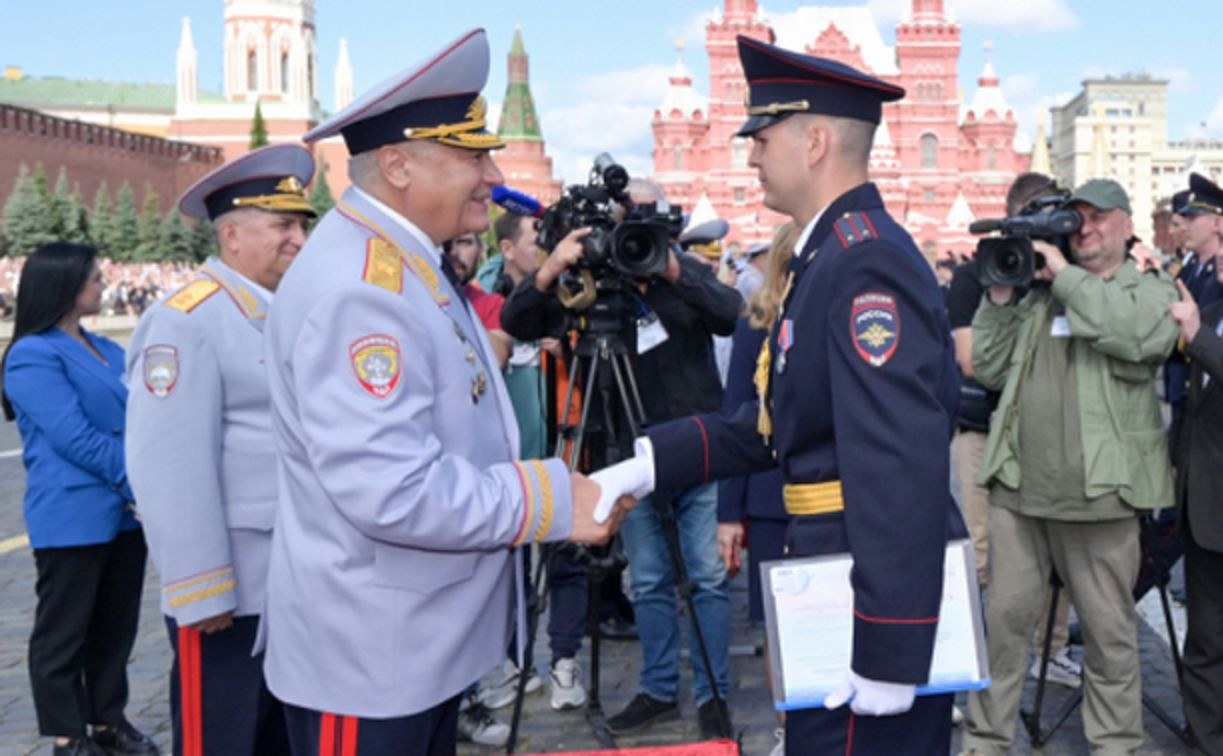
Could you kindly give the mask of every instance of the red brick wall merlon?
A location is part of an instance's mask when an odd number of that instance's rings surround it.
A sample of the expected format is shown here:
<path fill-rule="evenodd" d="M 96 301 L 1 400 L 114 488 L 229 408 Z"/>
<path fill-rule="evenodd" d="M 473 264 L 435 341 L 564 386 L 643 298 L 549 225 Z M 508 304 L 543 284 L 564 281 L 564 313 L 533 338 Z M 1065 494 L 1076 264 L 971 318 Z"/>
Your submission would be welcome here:
<path fill-rule="evenodd" d="M 143 198 L 146 183 L 151 184 L 158 193 L 163 212 L 171 208 L 181 193 L 196 180 L 222 163 L 222 153 L 218 148 L 175 141 L 52 116 L 32 110 L 0 103 L 0 203 L 8 197 L 23 162 L 32 170 L 36 163 L 43 162 L 49 186 L 53 189 L 61 167 L 65 168 L 70 184 L 79 184 L 84 201 L 91 206 L 98 187 L 104 179 L 109 185 L 112 204 L 119 187 L 125 180 L 131 184 L 138 207 Z"/>

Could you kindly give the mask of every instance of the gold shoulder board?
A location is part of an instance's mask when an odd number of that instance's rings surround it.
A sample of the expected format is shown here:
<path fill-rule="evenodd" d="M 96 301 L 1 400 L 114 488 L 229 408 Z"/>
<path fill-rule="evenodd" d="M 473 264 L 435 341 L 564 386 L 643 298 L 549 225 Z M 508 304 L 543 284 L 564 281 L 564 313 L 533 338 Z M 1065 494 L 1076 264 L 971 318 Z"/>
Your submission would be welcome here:
<path fill-rule="evenodd" d="M 367 242 L 367 254 L 363 277 L 364 281 L 397 294 L 402 293 L 403 277 L 403 260 L 396 248 L 381 238 L 373 237 Z"/>
<path fill-rule="evenodd" d="M 217 292 L 221 287 L 214 281 L 203 279 L 198 279 L 187 285 L 169 298 L 164 302 L 165 306 L 188 313 L 195 309 L 198 305 Z"/>

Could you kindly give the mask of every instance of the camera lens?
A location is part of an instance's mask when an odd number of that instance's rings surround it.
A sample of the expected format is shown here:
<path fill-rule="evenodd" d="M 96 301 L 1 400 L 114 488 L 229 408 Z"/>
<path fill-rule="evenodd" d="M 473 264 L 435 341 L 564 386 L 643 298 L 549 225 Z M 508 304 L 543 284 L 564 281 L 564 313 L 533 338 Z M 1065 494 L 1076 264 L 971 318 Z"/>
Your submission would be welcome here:
<path fill-rule="evenodd" d="M 980 281 L 985 285 L 1026 286 L 1031 282 L 1034 262 L 1034 255 L 1030 242 L 1024 239 L 1002 238 L 990 238 L 979 241 L 976 257 L 978 264 Z"/>
<path fill-rule="evenodd" d="M 649 234 L 642 229 L 635 229 L 628 233 L 624 234 L 620 241 L 619 251 L 621 259 L 626 265 L 635 267 L 646 261 L 651 253 L 653 240 Z"/>
<path fill-rule="evenodd" d="M 625 221 L 616 229 L 614 247 L 614 263 L 621 272 L 633 276 L 643 276 L 658 273 L 665 269 L 667 264 L 668 244 L 666 228 L 656 223 L 648 221 Z"/>
<path fill-rule="evenodd" d="M 1001 251 L 995 261 L 995 266 L 1000 275 L 1008 278 L 1016 275 L 1021 271 L 1023 264 L 1023 258 L 1015 248 L 1011 247 Z"/>

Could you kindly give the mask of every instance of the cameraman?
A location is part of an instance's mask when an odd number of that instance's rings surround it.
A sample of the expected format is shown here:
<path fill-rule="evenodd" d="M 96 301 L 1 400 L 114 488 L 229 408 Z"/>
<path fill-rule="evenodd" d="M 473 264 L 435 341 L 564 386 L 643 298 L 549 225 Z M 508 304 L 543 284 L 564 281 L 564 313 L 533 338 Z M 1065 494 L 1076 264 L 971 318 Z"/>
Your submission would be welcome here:
<path fill-rule="evenodd" d="M 718 282 L 712 268 L 671 250 L 663 273 L 635 283 L 632 300 L 637 303 L 640 326 L 630 319 L 621 333 L 634 360 L 638 386 L 649 387 L 642 395 L 647 425 L 700 412 L 716 412 L 720 406 L 722 390 L 714 359 L 712 336 L 732 334 L 743 301 L 737 291 Z M 631 568 L 634 604 L 643 655 L 639 694 L 618 714 L 607 720 L 611 732 L 617 735 L 638 730 L 678 715 L 679 632 L 673 568 L 654 505 L 644 500 L 641 515 L 623 528 L 623 541 Z M 677 492 L 672 500 L 697 617 L 709 651 L 715 683 L 709 681 L 691 632 L 695 696 L 703 736 L 719 734 L 720 713 L 712 704 L 714 683 L 723 702 L 728 690 L 729 600 L 725 567 L 718 556 L 716 542 L 717 512 L 716 485 L 708 484 Z M 556 280 L 582 257 L 581 239 L 586 230 L 577 230 L 562 240 L 541 267 L 513 290 L 501 315 L 504 329 L 521 340 L 562 336 L 572 326 L 571 317 L 556 298 Z M 637 205 L 665 199 L 655 183 L 635 179 L 628 184 L 630 199 Z"/>
<path fill-rule="evenodd" d="M 988 490 L 976 481 L 986 445 L 990 416 L 998 402 L 998 393 L 987 389 L 975 380 L 972 365 L 972 320 L 986 290 L 980 282 L 978 260 L 974 259 L 955 269 L 948 298 L 948 314 L 955 346 L 956 360 L 962 374 L 961 397 L 957 418 L 957 431 L 952 443 L 952 457 L 959 486 L 961 507 L 973 542 L 979 584 L 984 591 L 988 587 L 989 569 Z M 1059 597 L 1046 680 L 1077 689 L 1081 684 L 1081 666 L 1069 655 L 1068 632 L 1069 596 L 1063 590 Z M 1008 191 L 1006 201 L 1006 217 L 1019 216 L 1032 201 L 1042 198 L 1058 196 L 1060 192 L 1053 178 L 1031 171 L 1017 176 Z M 1042 649 L 1046 625 L 1042 622 L 1037 629 L 1035 648 Z M 1037 657 L 1028 673 L 1032 678 L 1039 675 L 1040 661 Z"/>
<path fill-rule="evenodd" d="M 979 480 L 990 488 L 989 526 L 993 564 L 987 620 L 991 688 L 970 695 L 963 747 L 969 753 L 1004 754 L 1011 744 L 1027 661 L 1028 639 L 1040 616 L 1044 588 L 1052 568 L 1061 576 L 1077 608 L 1086 643 L 1084 729 L 1093 751 L 1128 754 L 1143 743 L 1136 615 L 1132 594 L 1140 560 L 1138 512 L 1172 504 L 1172 489 L 1159 405 L 1154 386 L 1155 369 L 1175 345 L 1176 327 L 1165 311 L 1178 295 L 1163 271 L 1141 272 L 1125 260 L 1133 229 L 1130 203 L 1120 184 L 1098 178 L 1078 187 L 1067 203 L 1083 217 L 1082 228 L 1068 239 L 1075 265 L 1053 244 L 1033 242 L 1046 261 L 1035 277 L 1043 282 L 1018 299 L 1011 287 L 991 286 L 973 320 L 973 366 L 976 379 L 987 388 L 1003 391 L 994 415 Z"/>

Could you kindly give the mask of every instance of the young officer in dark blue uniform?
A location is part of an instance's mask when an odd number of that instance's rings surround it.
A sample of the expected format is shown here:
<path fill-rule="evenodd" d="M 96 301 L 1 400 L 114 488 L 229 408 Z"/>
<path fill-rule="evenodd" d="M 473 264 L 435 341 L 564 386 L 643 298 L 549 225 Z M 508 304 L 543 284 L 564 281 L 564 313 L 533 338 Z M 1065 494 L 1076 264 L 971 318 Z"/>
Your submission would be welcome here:
<path fill-rule="evenodd" d="M 824 708 L 791 712 L 786 723 L 788 754 L 947 754 L 950 748 L 951 695 L 914 697 L 915 687 L 927 681 L 938 618 L 945 543 L 965 533 L 949 491 L 949 446 L 958 398 L 958 380 L 943 302 L 931 269 L 906 232 L 886 213 L 878 190 L 867 179 L 867 162 L 882 103 L 903 97 L 902 89 L 830 60 L 796 54 L 741 36 L 738 49 L 749 86 L 749 120 L 738 133 L 754 138 L 751 160 L 765 189 L 765 203 L 805 227 L 796 247 L 788 294 L 760 358 L 756 384 L 763 400 L 745 405 L 734 416 L 695 416 L 651 429 L 632 459 L 595 476 L 609 496 L 622 491 L 675 490 L 707 480 L 781 467 L 787 511 L 796 516 L 787 536 L 788 553 L 796 557 L 849 552 L 854 560 L 854 643 L 851 668 Z"/>

